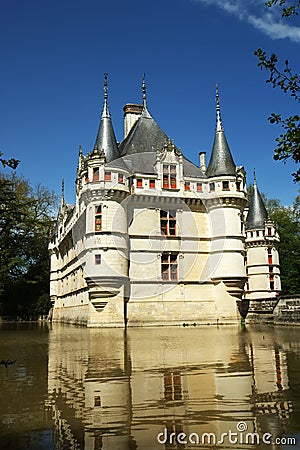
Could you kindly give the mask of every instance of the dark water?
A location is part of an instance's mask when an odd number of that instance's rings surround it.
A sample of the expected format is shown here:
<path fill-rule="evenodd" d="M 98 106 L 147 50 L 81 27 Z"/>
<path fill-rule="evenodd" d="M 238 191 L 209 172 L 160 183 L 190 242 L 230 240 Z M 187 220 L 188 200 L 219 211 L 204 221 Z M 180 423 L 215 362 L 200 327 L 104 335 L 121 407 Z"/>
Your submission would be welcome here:
<path fill-rule="evenodd" d="M 133 329 L 127 331 L 90 329 L 59 325 L 19 324 L 1 324 L 0 329 L 0 360 L 17 360 L 9 366 L 0 365 L 1 398 L 0 417 L 0 448 L 17 450 L 36 449 L 128 450 L 133 449 L 237 449 L 262 448 L 295 449 L 300 447 L 300 327 L 216 327 Z"/>

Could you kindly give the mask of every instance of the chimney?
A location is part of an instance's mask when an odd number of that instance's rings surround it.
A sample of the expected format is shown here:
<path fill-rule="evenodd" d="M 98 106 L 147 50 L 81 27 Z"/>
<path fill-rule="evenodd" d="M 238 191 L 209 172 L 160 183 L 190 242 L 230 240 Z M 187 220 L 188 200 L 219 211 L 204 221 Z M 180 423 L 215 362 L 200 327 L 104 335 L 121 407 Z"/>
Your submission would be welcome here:
<path fill-rule="evenodd" d="M 143 105 L 139 104 L 126 104 L 123 109 L 124 113 L 124 139 L 126 138 L 130 131 L 132 127 L 139 118 L 141 116 L 143 109 Z"/>
<path fill-rule="evenodd" d="M 200 168 L 201 170 L 205 175 L 207 167 L 206 166 L 206 153 L 205 151 L 201 151 L 200 153 L 199 151 L 200 161 Z"/>

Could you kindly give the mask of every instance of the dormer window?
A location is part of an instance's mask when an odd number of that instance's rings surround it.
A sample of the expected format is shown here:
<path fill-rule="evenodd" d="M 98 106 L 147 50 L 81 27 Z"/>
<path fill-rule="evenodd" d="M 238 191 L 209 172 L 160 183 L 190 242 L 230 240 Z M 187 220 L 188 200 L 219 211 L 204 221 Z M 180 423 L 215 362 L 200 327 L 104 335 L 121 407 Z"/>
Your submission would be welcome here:
<path fill-rule="evenodd" d="M 93 181 L 99 181 L 99 168 L 93 168 Z"/>
<path fill-rule="evenodd" d="M 177 185 L 176 180 L 176 165 L 165 165 L 164 163 L 163 168 L 163 188 L 166 189 L 176 189 Z"/>
<path fill-rule="evenodd" d="M 229 181 L 223 181 L 222 184 L 222 190 L 229 190 Z"/>
<path fill-rule="evenodd" d="M 268 227 L 267 230 L 267 234 L 268 236 L 272 236 L 272 228 Z"/>

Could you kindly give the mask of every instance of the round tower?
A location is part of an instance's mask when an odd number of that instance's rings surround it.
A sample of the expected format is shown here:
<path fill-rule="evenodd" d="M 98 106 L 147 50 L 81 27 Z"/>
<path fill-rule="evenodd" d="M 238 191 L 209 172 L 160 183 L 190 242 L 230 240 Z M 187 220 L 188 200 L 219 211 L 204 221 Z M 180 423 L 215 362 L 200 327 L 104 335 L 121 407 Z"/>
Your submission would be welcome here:
<path fill-rule="evenodd" d="M 209 191 L 207 206 L 211 227 L 210 277 L 215 285 L 225 285 L 225 291 L 231 298 L 232 315 L 236 309 L 236 303 L 234 299 L 241 300 L 246 278 L 244 266 L 244 242 L 242 222 L 242 215 L 246 204 L 245 181 L 245 172 L 243 167 L 236 167 L 229 148 L 221 119 L 218 86 L 216 92 L 216 132 L 211 157 L 206 173 L 208 177 Z M 226 296 L 221 293 L 221 286 L 215 290 L 219 306 L 222 311 Z"/>
<path fill-rule="evenodd" d="M 252 300 L 264 300 L 277 297 L 281 290 L 281 285 L 278 250 L 279 238 L 276 225 L 273 221 L 269 219 L 265 206 L 257 185 L 255 173 L 254 175 L 254 183 L 252 196 L 250 201 L 249 210 L 246 221 L 246 238 L 245 242 L 246 248 L 246 255 L 245 259 L 247 276 L 247 281 L 245 289 L 245 299 Z"/>

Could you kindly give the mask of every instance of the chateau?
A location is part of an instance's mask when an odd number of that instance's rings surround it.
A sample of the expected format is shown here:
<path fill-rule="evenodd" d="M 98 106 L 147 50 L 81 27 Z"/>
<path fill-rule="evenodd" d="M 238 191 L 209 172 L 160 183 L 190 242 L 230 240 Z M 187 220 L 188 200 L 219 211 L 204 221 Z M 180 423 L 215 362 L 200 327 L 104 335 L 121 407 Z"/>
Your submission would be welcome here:
<path fill-rule="evenodd" d="M 74 205 L 65 204 L 63 191 L 56 225 L 50 244 L 51 264 L 50 294 L 53 305 L 52 320 L 85 325 L 91 327 L 109 327 L 205 324 L 210 323 L 233 323 L 246 316 L 249 304 L 252 300 L 273 299 L 280 293 L 280 277 L 277 247 L 279 239 L 275 224 L 269 219 L 255 180 L 252 197 L 248 207 L 246 185 L 246 173 L 243 166 L 236 166 L 226 138 L 221 118 L 218 88 L 216 92 L 216 129 L 211 155 L 207 165 L 205 152 L 200 153 L 199 166 L 189 161 L 154 120 L 147 107 L 145 81 L 142 86 L 142 104 L 127 104 L 124 108 L 124 138 L 120 144 L 116 140 L 108 105 L 107 75 L 104 80 L 104 104 L 94 148 L 85 156 L 80 146 L 76 179 L 76 200 Z"/>

